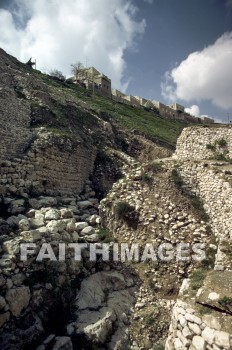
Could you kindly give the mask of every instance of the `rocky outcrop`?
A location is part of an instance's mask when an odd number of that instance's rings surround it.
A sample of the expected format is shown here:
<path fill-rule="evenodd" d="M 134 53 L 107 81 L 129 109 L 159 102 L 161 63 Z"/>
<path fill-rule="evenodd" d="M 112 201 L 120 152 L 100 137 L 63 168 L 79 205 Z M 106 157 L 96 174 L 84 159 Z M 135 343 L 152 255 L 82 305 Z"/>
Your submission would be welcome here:
<path fill-rule="evenodd" d="M 129 340 L 128 329 L 129 318 L 135 299 L 135 292 L 136 290 L 133 279 L 129 276 L 125 278 L 121 273 L 114 271 L 99 272 L 89 277 L 82 282 L 80 290 L 77 295 L 75 305 L 77 309 L 76 314 L 77 320 L 67 326 L 68 334 L 84 334 L 87 339 L 97 342 L 105 346 L 110 349 L 124 349 L 128 344 Z"/>

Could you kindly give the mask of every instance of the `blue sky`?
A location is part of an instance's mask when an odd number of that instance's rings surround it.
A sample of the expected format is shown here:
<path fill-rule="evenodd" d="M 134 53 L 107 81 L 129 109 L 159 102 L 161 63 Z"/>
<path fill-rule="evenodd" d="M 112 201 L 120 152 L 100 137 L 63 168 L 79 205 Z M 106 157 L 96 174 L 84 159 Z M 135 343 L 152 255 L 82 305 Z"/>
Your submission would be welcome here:
<path fill-rule="evenodd" d="M 90 0 L 66 0 L 65 2 L 57 0 L 1 0 L 0 5 L 0 47 L 24 62 L 30 57 L 36 58 L 39 70 L 47 72 L 55 68 L 61 70 L 66 76 L 70 76 L 70 63 L 81 61 L 96 68 L 111 77 L 113 86 L 130 94 L 161 101 L 167 104 L 176 101 L 182 104 L 194 115 L 208 115 L 224 121 L 232 120 L 232 0 Z"/>

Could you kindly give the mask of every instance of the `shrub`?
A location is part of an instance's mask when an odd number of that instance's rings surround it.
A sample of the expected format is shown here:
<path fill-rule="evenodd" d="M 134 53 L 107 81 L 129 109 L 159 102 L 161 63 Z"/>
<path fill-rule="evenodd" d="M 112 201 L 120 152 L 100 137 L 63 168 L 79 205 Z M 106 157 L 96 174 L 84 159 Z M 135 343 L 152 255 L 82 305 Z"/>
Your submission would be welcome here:
<path fill-rule="evenodd" d="M 154 324 L 155 320 L 154 315 L 153 317 L 153 313 L 151 313 L 145 316 L 145 324 L 146 326 L 150 326 Z"/>
<path fill-rule="evenodd" d="M 147 174 L 143 174 L 142 177 L 142 181 L 148 184 L 150 184 L 152 181 L 152 177 L 151 176 Z"/>
<path fill-rule="evenodd" d="M 109 229 L 107 228 L 105 228 L 101 227 L 98 232 L 99 239 L 103 242 L 106 243 L 112 242 L 114 240 L 110 233 Z"/>
<path fill-rule="evenodd" d="M 173 180 L 175 185 L 177 186 L 175 187 L 181 188 L 183 184 L 183 181 L 180 175 L 176 169 L 173 169 L 171 173 L 172 180 Z"/>
<path fill-rule="evenodd" d="M 224 139 L 222 138 L 217 141 L 215 142 L 217 143 L 219 147 L 224 147 L 222 148 L 227 147 L 227 141 Z"/>
<path fill-rule="evenodd" d="M 207 221 L 209 220 L 209 216 L 208 215 L 205 211 L 204 207 L 203 202 L 197 195 L 193 195 L 195 196 L 192 196 L 191 202 L 193 206 L 198 212 L 198 213 L 203 220 Z"/>
<path fill-rule="evenodd" d="M 212 313 L 212 309 L 209 307 L 202 305 L 200 305 L 199 312 L 201 316 L 202 314 L 202 316 L 207 314 L 211 314 Z"/>
<path fill-rule="evenodd" d="M 208 149 L 214 151 L 216 150 L 216 146 L 211 144 L 207 144 L 206 147 Z"/>
<path fill-rule="evenodd" d="M 162 170 L 162 163 L 158 162 L 152 162 L 154 163 L 150 163 L 146 168 L 147 171 L 150 171 L 157 172 Z"/>
<path fill-rule="evenodd" d="M 120 201 L 122 202 L 118 202 L 115 209 L 116 214 L 119 219 L 124 219 L 128 217 L 128 214 L 132 213 L 135 209 L 135 208 L 125 201 Z"/>
<path fill-rule="evenodd" d="M 219 304 L 226 308 L 231 307 L 232 307 L 232 298 L 230 297 L 226 297 L 226 296 L 224 297 L 220 299 L 219 298 L 219 302 L 218 300 Z"/>
<path fill-rule="evenodd" d="M 212 269 L 214 265 L 215 261 L 216 249 L 209 247 L 206 250 L 206 260 L 205 258 L 202 262 L 203 267 L 205 267 L 207 269 Z"/>
<path fill-rule="evenodd" d="M 101 149 L 99 149 L 96 156 L 95 163 L 98 164 L 106 165 L 108 163 L 112 161 L 108 154 L 105 151 Z"/>
<path fill-rule="evenodd" d="M 227 162 L 232 163 L 232 159 L 231 159 L 228 157 L 227 157 L 225 153 L 215 153 L 214 160 L 223 161 Z"/>
<path fill-rule="evenodd" d="M 52 70 L 49 72 L 50 77 L 51 75 L 52 77 L 57 79 L 61 81 L 65 81 L 66 77 L 64 76 L 62 72 L 56 69 Z"/>
<path fill-rule="evenodd" d="M 154 350 L 164 350 L 165 349 L 164 345 L 160 344 L 158 344 L 154 346 L 153 349 Z"/>

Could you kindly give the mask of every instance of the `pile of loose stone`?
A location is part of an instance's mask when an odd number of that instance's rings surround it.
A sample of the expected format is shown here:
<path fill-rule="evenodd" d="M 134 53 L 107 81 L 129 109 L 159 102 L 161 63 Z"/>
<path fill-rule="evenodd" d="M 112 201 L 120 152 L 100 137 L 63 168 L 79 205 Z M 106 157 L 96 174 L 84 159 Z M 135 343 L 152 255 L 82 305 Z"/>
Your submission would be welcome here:
<path fill-rule="evenodd" d="M 65 261 L 49 261 L 36 262 L 35 259 L 42 244 L 50 243 L 58 260 L 59 243 L 72 243 L 81 242 L 90 243 L 99 241 L 98 232 L 101 220 L 98 214 L 98 200 L 91 186 L 91 182 L 87 181 L 83 193 L 78 196 L 68 196 L 51 197 L 41 196 L 37 198 L 16 199 L 9 195 L 5 197 L 5 202 L 9 203 L 9 210 L 14 209 L 14 214 L 5 219 L 1 219 L 1 226 L 4 230 L 0 236 L 1 246 L 0 273 L 0 287 L 1 291 L 0 306 L 0 341 L 2 349 L 7 348 L 9 340 L 14 342 L 14 349 L 19 348 L 25 337 L 33 343 L 33 338 L 44 332 L 43 325 L 43 311 L 50 307 L 64 287 L 77 279 L 81 275 L 80 279 L 93 273 L 98 269 L 111 269 L 111 267 L 97 262 L 90 262 L 88 258 L 88 249 L 83 251 L 83 261 L 75 261 L 73 252 L 67 253 Z M 20 261 L 20 243 L 36 243 L 35 254 L 29 254 L 27 261 Z M 23 324 L 27 314 L 33 315 L 31 323 L 26 330 L 19 330 L 15 325 L 20 319 Z M 51 340 L 55 350 L 60 349 L 58 345 L 64 342 L 70 343 L 69 339 L 52 336 Z M 45 349 L 48 345 L 47 339 L 40 349 Z M 67 349 L 71 349 L 70 345 Z"/>
<path fill-rule="evenodd" d="M 162 165 L 160 170 L 154 166 L 154 171 L 147 170 L 147 165 L 139 166 L 127 170 L 124 178 L 115 183 L 105 199 L 101 201 L 99 209 L 103 223 L 107 225 L 118 242 L 139 243 L 140 248 L 144 247 L 146 243 L 152 243 L 155 247 L 163 243 L 171 243 L 174 247 L 179 243 L 205 243 L 216 253 L 217 246 L 211 242 L 212 234 L 207 223 L 197 216 L 188 199 L 181 194 L 172 181 L 171 172 L 174 163 L 170 161 Z M 159 261 L 142 263 L 133 266 L 143 280 L 141 290 L 137 295 L 133 324 L 131 329 L 134 349 L 151 349 L 153 344 L 158 344 L 164 340 L 168 330 L 171 311 L 176 297 L 175 293 L 179 290 L 183 278 L 189 275 L 193 269 L 198 265 L 193 262 L 189 263 L 174 260 L 166 264 Z M 129 226 L 124 220 L 117 217 L 116 206 L 121 202 L 126 202 L 133 207 L 138 214 L 138 223 L 136 228 Z M 148 314 L 154 315 L 156 321 L 148 326 L 145 321 Z M 147 176 L 151 183 L 145 181 Z"/>

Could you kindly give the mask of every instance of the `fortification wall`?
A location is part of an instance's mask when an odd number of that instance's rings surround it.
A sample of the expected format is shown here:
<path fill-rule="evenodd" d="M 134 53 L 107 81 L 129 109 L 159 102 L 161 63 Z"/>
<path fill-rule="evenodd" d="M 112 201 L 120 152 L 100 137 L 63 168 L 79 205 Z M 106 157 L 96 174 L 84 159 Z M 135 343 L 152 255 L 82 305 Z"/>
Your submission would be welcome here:
<path fill-rule="evenodd" d="M 232 178 L 231 165 L 226 163 L 204 160 L 213 156 L 206 146 L 208 144 L 217 144 L 218 140 L 223 139 L 228 153 L 227 157 L 231 156 L 232 148 L 232 128 L 187 128 L 182 133 L 177 143 L 177 148 L 174 158 L 179 159 L 177 170 L 183 181 L 183 188 L 188 191 L 196 193 L 203 201 L 205 210 L 209 216 L 212 230 L 218 239 L 218 247 L 214 269 L 212 272 L 195 271 L 197 282 L 194 287 L 193 276 L 183 282 L 178 299 L 174 307 L 165 350 L 189 349 L 193 350 L 232 349 L 231 306 L 222 301 L 229 300 L 232 292 L 232 271 L 230 250 L 228 251 L 232 237 Z M 202 280 L 200 287 L 200 279 L 200 275 Z"/>
<path fill-rule="evenodd" d="M 193 127 L 185 128 L 178 139 L 176 147 L 176 151 L 175 156 L 180 159 L 198 159 L 198 160 L 214 158 L 216 154 L 224 154 L 232 159 L 232 128 L 227 126 L 224 127 Z M 226 141 L 221 143 L 224 146 L 220 146 L 220 140 Z"/>
<path fill-rule="evenodd" d="M 197 163 L 189 161 L 185 161 L 178 167 L 178 171 L 184 182 L 186 189 L 194 192 L 200 196 L 205 204 L 205 209 L 209 216 L 214 227 L 214 231 L 216 235 L 232 239 L 232 217 L 231 213 L 232 205 L 232 187 L 230 183 L 229 171 L 218 166 L 214 165 L 210 162 Z"/>
<path fill-rule="evenodd" d="M 59 193 L 79 193 L 82 189 L 84 183 L 90 174 L 92 173 L 96 152 L 91 145 L 85 145 L 82 141 L 78 142 L 72 141 L 68 138 L 44 132 L 38 135 L 38 138 L 24 157 L 15 159 L 11 161 L 2 161 L 0 170 L 2 190 L 8 191 L 12 193 L 21 194 L 24 192 L 29 193 L 46 193 L 53 195 Z"/>
<path fill-rule="evenodd" d="M 211 313 L 211 309 L 208 310 L 208 313 L 203 309 L 206 314 L 202 315 L 195 304 L 178 299 L 174 307 L 169 332 L 169 336 L 166 343 L 165 350 L 179 350 L 183 349 L 200 350 L 228 350 L 232 348 L 231 331 L 228 327 L 231 323 L 231 315 L 225 316 L 223 320 L 219 312 Z"/>
<path fill-rule="evenodd" d="M 10 87 L 14 83 L 14 79 L 8 74 L 1 73 L 0 94 L 0 115 L 1 119 L 0 130 L 0 159 L 8 159 L 18 155 L 22 154 L 24 150 L 30 143 L 34 136 L 33 132 L 29 130 L 30 122 L 30 107 L 26 100 L 21 98 L 17 98 L 17 94 L 14 90 L 7 87 L 9 85 Z"/>
<path fill-rule="evenodd" d="M 217 128 L 203 128 L 193 127 L 184 129 L 177 143 L 177 148 L 173 158 L 179 161 L 177 170 L 183 181 L 183 186 L 188 192 L 192 192 L 198 195 L 202 200 L 204 204 L 204 208 L 210 219 L 212 230 L 218 239 L 218 249 L 215 264 L 215 269 L 219 270 L 232 269 L 232 264 L 229 252 L 225 247 L 232 239 L 232 217 L 231 213 L 232 207 L 232 166 L 227 162 L 220 162 L 206 159 L 212 157 L 212 151 L 207 149 L 206 144 L 213 144 L 219 140 L 225 140 L 222 152 L 226 152 L 226 157 L 228 160 L 232 153 L 232 128 L 221 127 Z"/>

